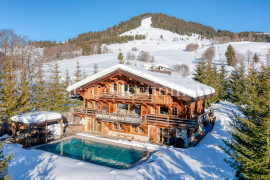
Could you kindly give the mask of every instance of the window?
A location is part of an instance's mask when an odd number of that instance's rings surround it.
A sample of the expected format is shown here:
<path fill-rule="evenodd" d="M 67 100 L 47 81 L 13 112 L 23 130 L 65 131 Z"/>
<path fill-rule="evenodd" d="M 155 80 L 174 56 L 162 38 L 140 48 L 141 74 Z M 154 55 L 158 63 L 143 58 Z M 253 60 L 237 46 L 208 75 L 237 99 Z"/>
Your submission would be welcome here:
<path fill-rule="evenodd" d="M 113 123 L 113 129 L 116 130 L 117 130 L 117 124 L 115 123 Z"/>
<path fill-rule="evenodd" d="M 94 103 L 94 109 L 98 109 L 98 102 L 96 100 Z"/>
<path fill-rule="evenodd" d="M 126 104 L 117 104 L 117 113 L 122 114 L 128 114 L 128 105 Z"/>
<path fill-rule="evenodd" d="M 139 85 L 140 93 L 145 93 L 146 91 L 146 89 L 144 85 Z"/>
<path fill-rule="evenodd" d="M 155 106 L 151 106 L 151 114 L 157 114 L 157 110 Z"/>
<path fill-rule="evenodd" d="M 113 92 L 116 93 L 117 93 L 117 88 L 118 90 L 117 85 L 118 84 L 114 84 L 113 87 Z"/>
<path fill-rule="evenodd" d="M 160 114 L 164 115 L 168 115 L 168 107 L 166 106 L 160 106 Z"/>
<path fill-rule="evenodd" d="M 177 116 L 177 107 L 173 107 L 172 110 L 171 115 L 173 116 Z"/>
<path fill-rule="evenodd" d="M 136 92 L 136 85 L 132 84 L 130 84 L 129 87 L 129 91 L 131 94 L 135 94 Z"/>
<path fill-rule="evenodd" d="M 119 130 L 124 131 L 124 128 L 122 124 L 120 124 L 119 129 Z"/>
<path fill-rule="evenodd" d="M 170 133 L 169 135 L 169 129 L 165 129 L 164 134 L 164 143 L 169 143 L 169 137 Z"/>
<path fill-rule="evenodd" d="M 132 125 L 131 126 L 131 132 L 135 132 L 134 133 L 136 132 L 136 126 Z"/>
<path fill-rule="evenodd" d="M 98 132 L 101 132 L 101 122 L 98 122 Z"/>
<path fill-rule="evenodd" d="M 144 128 L 140 127 L 139 126 L 138 131 L 140 134 L 143 134 L 143 129 Z"/>
<path fill-rule="evenodd" d="M 130 107 L 130 114 L 135 115 L 141 115 L 141 106 L 137 105 L 135 105 L 131 104 Z"/>

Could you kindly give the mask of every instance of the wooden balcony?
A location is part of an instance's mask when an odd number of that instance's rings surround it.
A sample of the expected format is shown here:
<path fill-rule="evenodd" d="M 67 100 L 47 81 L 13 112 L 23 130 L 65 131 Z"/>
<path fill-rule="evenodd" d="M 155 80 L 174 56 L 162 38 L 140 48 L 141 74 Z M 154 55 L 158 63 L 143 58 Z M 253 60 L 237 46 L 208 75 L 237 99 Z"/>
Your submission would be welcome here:
<path fill-rule="evenodd" d="M 212 121 L 214 117 L 214 113 L 213 109 L 211 109 L 203 114 L 195 116 L 194 118 L 190 119 L 179 118 L 173 117 L 161 116 L 148 114 L 139 116 L 139 115 L 124 114 L 114 113 L 110 113 L 103 111 L 96 110 L 90 109 L 83 109 L 82 107 L 78 107 L 74 109 L 74 113 L 77 113 L 91 116 L 95 116 L 96 119 L 111 122 L 118 122 L 136 124 L 153 124 L 170 125 L 174 125 L 191 128 L 195 128 L 206 121 L 208 122 Z"/>
<path fill-rule="evenodd" d="M 95 116 L 95 114 L 97 110 L 85 108 L 82 107 L 84 106 L 78 106 L 80 107 L 75 107 L 73 111 L 75 113 L 83 114 L 93 116 Z"/>
<path fill-rule="evenodd" d="M 211 110 L 206 112 L 203 114 L 195 116 L 193 119 L 188 119 L 172 117 L 160 116 L 154 115 L 150 115 L 148 114 L 143 116 L 142 121 L 143 119 L 143 123 L 152 124 L 157 124 L 176 125 L 185 127 L 194 128 L 198 127 L 199 125 L 200 124 L 206 121 L 212 121 L 212 120 L 214 117 L 214 112 L 212 108 Z"/>
<path fill-rule="evenodd" d="M 151 95 L 147 94 L 143 94 L 137 95 L 129 93 L 120 94 L 112 93 L 106 93 L 102 92 L 102 93 L 100 92 L 98 96 L 98 99 L 103 99 L 116 100 L 127 101 L 136 102 L 134 101 L 139 102 L 152 102 L 152 98 Z"/>
<path fill-rule="evenodd" d="M 111 113 L 99 111 L 98 111 L 95 113 L 96 119 L 101 120 L 103 120 L 111 122 L 119 122 L 126 123 L 137 124 L 141 124 L 142 122 L 141 116 L 137 115 L 121 114 L 115 113 Z"/>

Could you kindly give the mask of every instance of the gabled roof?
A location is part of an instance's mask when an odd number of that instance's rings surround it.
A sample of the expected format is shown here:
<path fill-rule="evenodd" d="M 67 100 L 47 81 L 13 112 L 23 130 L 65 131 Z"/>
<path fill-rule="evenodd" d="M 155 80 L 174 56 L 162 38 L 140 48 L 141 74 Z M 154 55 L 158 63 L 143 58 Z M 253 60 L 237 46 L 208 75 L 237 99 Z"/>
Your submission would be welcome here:
<path fill-rule="evenodd" d="M 118 64 L 111 67 L 86 78 L 68 87 L 67 91 L 75 93 L 88 86 L 90 86 L 99 82 L 97 81 L 103 78 L 110 78 L 106 76 L 116 73 L 122 72 L 128 75 L 134 75 L 135 77 L 139 77 L 147 82 L 155 83 L 158 87 L 163 87 L 179 93 L 183 96 L 188 97 L 191 99 L 199 99 L 211 96 L 215 94 L 215 90 L 211 87 L 201 83 L 199 83 L 188 77 L 183 77 L 176 75 L 172 75 L 172 76 L 165 74 L 148 71 L 148 70 L 138 67 L 127 65 Z"/>

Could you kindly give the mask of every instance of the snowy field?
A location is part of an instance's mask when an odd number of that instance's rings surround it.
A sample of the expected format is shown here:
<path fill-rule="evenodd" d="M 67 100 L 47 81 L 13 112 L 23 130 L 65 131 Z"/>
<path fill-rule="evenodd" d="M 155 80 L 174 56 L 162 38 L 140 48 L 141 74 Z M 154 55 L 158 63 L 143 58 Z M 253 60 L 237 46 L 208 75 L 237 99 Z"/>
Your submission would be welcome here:
<path fill-rule="evenodd" d="M 180 35 L 164 30 L 151 27 L 151 17 L 143 20 L 140 27 L 124 33 L 123 35 L 131 35 L 142 34 L 146 35 L 146 40 L 141 40 L 129 41 L 128 43 L 107 45 L 110 50 L 112 52 L 98 55 L 83 56 L 76 58 L 59 61 L 60 70 L 63 76 L 67 68 L 72 76 L 74 74 L 76 67 L 76 61 L 79 60 L 82 70 L 85 70 L 87 75 L 92 75 L 94 65 L 96 62 L 99 71 L 110 67 L 118 63 L 117 57 L 120 52 L 122 52 L 124 56 L 124 60 L 127 61 L 126 58 L 127 53 L 129 52 L 137 56 L 141 50 L 148 52 L 155 57 L 155 63 L 167 64 L 171 69 L 176 64 L 185 64 L 189 66 L 191 76 L 198 61 L 206 49 L 211 46 L 211 42 L 207 39 L 201 40 L 200 35 L 194 34 L 192 36 Z M 233 42 L 231 43 L 237 53 L 246 54 L 249 50 L 253 53 L 257 53 L 261 61 L 265 61 L 265 55 L 268 49 L 270 49 L 270 43 L 252 42 Z M 213 61 L 219 67 L 223 62 L 226 63 L 225 54 L 228 44 L 214 44 L 216 54 Z M 197 51 L 191 52 L 186 51 L 186 45 L 192 43 L 198 43 L 199 47 Z M 137 63 L 142 67 L 145 65 L 135 60 L 129 60 L 132 66 Z M 52 65 L 47 65 L 47 70 L 51 70 Z M 136 47 L 139 51 L 132 51 L 132 47 Z M 162 34 L 163 39 L 160 38 Z M 230 68 L 226 69 L 230 71 Z"/>
<path fill-rule="evenodd" d="M 234 175 L 234 170 L 226 163 L 223 160 L 226 156 L 222 150 L 217 145 L 223 145 L 222 139 L 231 138 L 227 130 L 231 128 L 229 124 L 230 120 L 229 115 L 234 111 L 239 113 L 236 106 L 227 102 L 222 102 L 211 106 L 214 108 L 217 119 L 213 131 L 207 134 L 203 140 L 195 147 L 184 149 L 179 149 L 171 147 L 160 146 L 144 143 L 132 142 L 120 140 L 109 140 L 112 142 L 135 146 L 148 149 L 153 149 L 157 150 L 147 161 L 131 169 L 123 170 L 118 170 L 85 162 L 78 160 L 60 156 L 39 150 L 32 149 L 28 150 L 22 148 L 21 145 L 15 144 L 9 144 L 4 147 L 4 153 L 15 153 L 14 157 L 9 166 L 9 172 L 11 175 L 11 179 L 17 180 L 20 179 L 55 179 L 59 180 L 80 179 L 80 180 L 87 179 L 111 180 L 115 179 L 119 180 L 134 179 L 138 180 L 143 179 L 159 180 L 160 179 L 192 179 L 196 180 L 203 179 L 207 180 L 212 179 L 233 179 Z"/>

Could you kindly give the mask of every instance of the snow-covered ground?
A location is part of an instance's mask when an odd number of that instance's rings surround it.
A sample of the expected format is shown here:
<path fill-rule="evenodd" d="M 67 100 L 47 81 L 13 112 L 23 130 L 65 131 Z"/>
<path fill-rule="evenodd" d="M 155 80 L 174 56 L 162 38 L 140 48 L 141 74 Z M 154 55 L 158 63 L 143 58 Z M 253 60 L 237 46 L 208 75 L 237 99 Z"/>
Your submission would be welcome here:
<path fill-rule="evenodd" d="M 96 62 L 99 71 L 110 67 L 118 63 L 117 57 L 120 51 L 124 54 L 124 59 L 126 62 L 126 56 L 129 52 L 133 54 L 137 57 L 140 51 L 146 51 L 155 57 L 155 63 L 165 64 L 171 67 L 176 64 L 185 64 L 189 66 L 191 76 L 193 71 L 202 53 L 211 45 L 211 41 L 207 39 L 201 40 L 200 35 L 194 34 L 191 36 L 181 35 L 160 29 L 151 27 L 151 17 L 143 20 L 140 27 L 124 33 L 121 35 L 131 35 L 142 34 L 146 35 L 146 40 L 141 40 L 129 41 L 128 43 L 107 45 L 107 46 L 112 52 L 98 55 L 83 56 L 76 58 L 59 61 L 60 70 L 64 77 L 65 70 L 68 68 L 71 75 L 74 74 L 76 67 L 76 61 L 79 59 L 82 70 L 85 69 L 87 75 L 92 75 L 94 65 Z M 232 42 L 231 44 L 238 53 L 245 54 L 249 51 L 253 53 L 257 53 L 261 61 L 265 61 L 265 55 L 268 49 L 270 49 L 270 43 L 246 42 Z M 225 54 L 228 44 L 214 44 L 216 53 L 213 62 L 219 66 L 223 63 L 222 62 L 226 63 L 225 58 Z M 191 52 L 186 51 L 186 45 L 192 43 L 198 43 L 199 47 L 197 51 Z M 139 62 L 136 60 L 130 60 L 129 62 L 133 65 Z M 52 65 L 47 65 L 47 70 L 51 70 Z M 139 51 L 132 51 L 132 47 L 136 47 Z M 143 67 L 143 63 L 139 63 L 141 67 Z"/>
<path fill-rule="evenodd" d="M 14 157 L 9 166 L 9 172 L 13 180 L 21 179 L 61 179 L 65 180 L 74 179 L 93 179 L 106 180 L 115 179 L 119 180 L 134 179 L 138 180 L 141 179 L 192 179 L 196 180 L 201 179 L 234 179 L 234 171 L 223 159 L 227 157 L 224 152 L 217 145 L 223 145 L 222 139 L 230 138 L 230 134 L 228 133 L 228 129 L 231 129 L 230 124 L 230 116 L 233 110 L 239 113 L 236 106 L 227 102 L 222 102 L 211 106 L 214 108 L 217 119 L 212 132 L 208 133 L 200 143 L 195 147 L 184 149 L 179 149 L 171 147 L 152 145 L 145 143 L 132 142 L 120 140 L 109 140 L 112 142 L 135 146 L 148 149 L 156 149 L 157 151 L 145 162 L 133 168 L 125 170 L 118 170 L 85 162 L 78 160 L 60 156 L 39 150 L 31 149 L 26 150 L 17 144 L 7 144 L 4 148 L 4 153 L 15 153 Z"/>

